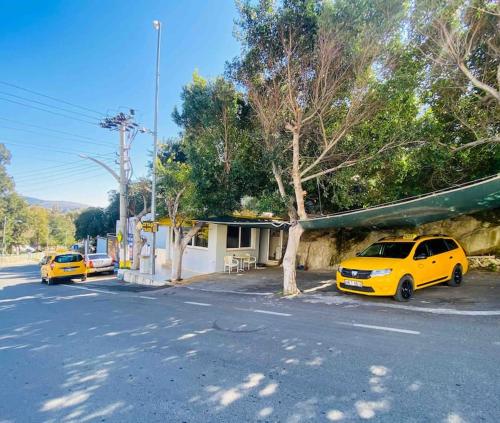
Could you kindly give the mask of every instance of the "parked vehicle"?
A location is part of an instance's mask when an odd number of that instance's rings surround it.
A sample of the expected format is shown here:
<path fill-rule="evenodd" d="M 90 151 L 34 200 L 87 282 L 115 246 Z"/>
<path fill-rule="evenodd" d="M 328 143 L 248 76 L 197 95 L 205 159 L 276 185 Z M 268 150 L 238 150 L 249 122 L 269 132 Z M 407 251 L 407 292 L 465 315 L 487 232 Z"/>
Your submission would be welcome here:
<path fill-rule="evenodd" d="M 40 270 L 42 283 L 45 282 L 49 285 L 58 280 L 70 279 L 75 278 L 79 278 L 83 281 L 85 281 L 87 277 L 87 268 L 82 254 L 73 252 L 60 253 L 56 252 L 47 254 L 40 262 L 41 268 Z"/>
<path fill-rule="evenodd" d="M 342 291 L 377 296 L 393 296 L 398 301 L 408 301 L 412 296 L 415 290 L 441 283 L 446 281 L 451 286 L 459 286 L 462 282 L 463 276 L 468 270 L 468 261 L 464 251 L 457 241 L 450 237 L 443 235 L 386 237 L 371 245 L 356 257 L 344 261 L 340 264 L 336 277 L 338 289 Z"/>
<path fill-rule="evenodd" d="M 87 266 L 89 274 L 98 273 L 114 273 L 114 264 L 112 258 L 106 254 L 97 253 L 87 254 Z"/>

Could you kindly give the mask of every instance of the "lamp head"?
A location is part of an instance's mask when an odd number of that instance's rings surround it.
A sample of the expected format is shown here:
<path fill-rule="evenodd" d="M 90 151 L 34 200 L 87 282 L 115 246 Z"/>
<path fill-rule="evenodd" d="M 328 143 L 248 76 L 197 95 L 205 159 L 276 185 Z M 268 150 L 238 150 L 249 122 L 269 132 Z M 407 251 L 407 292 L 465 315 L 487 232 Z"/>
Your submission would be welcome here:
<path fill-rule="evenodd" d="M 161 22 L 158 20 L 154 20 L 153 22 L 153 26 L 155 30 L 159 30 L 161 26 Z"/>

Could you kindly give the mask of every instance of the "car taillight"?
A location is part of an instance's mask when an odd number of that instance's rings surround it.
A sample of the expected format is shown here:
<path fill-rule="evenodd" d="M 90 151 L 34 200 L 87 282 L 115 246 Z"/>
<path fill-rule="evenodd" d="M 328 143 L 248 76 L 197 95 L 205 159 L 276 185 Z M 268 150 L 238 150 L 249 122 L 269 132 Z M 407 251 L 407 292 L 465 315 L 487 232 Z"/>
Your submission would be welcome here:
<path fill-rule="evenodd" d="M 93 268 L 94 266 L 93 262 L 91 259 L 88 264 L 88 267 Z"/>
<path fill-rule="evenodd" d="M 53 269 L 54 269 L 55 265 L 54 262 L 51 262 L 50 264 L 50 268 Z"/>

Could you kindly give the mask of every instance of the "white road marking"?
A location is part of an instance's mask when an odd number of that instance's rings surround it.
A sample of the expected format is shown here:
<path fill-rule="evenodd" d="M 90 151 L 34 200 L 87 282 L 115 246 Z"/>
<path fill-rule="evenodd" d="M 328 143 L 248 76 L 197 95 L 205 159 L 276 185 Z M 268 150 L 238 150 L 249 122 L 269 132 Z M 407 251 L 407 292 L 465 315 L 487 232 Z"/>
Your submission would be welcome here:
<path fill-rule="evenodd" d="M 357 327 L 366 328 L 371 329 L 388 331 L 401 333 L 417 335 L 420 335 L 420 332 L 411 330 L 403 329 L 389 327 L 370 325 L 360 324 L 356 324 L 352 323 L 351 325 Z"/>
<path fill-rule="evenodd" d="M 64 285 L 64 286 L 72 288 L 90 291 L 108 294 L 115 295 L 116 295 L 119 293 L 105 290 L 102 290 L 91 288 L 81 286 L 71 285 L 67 284 L 69 285 Z"/>
<path fill-rule="evenodd" d="M 281 316 L 288 317 L 292 316 L 292 314 L 276 312 L 263 310 L 255 309 L 254 309 L 250 311 L 252 311 L 256 313 L 268 314 L 272 315 L 276 315 Z"/>
<path fill-rule="evenodd" d="M 322 294 L 313 294 L 308 297 L 304 296 L 302 301 L 309 303 L 321 303 L 329 305 L 337 305 L 342 306 L 350 304 L 356 304 L 361 306 L 376 307 L 400 309 L 434 314 L 449 315 L 474 316 L 500 316 L 500 310 L 461 310 L 446 308 L 430 308 L 407 305 L 386 303 L 378 302 L 374 303 L 349 297 L 337 296 L 326 296 Z"/>
<path fill-rule="evenodd" d="M 321 285 L 315 286 L 315 287 L 303 290 L 304 293 L 309 293 L 314 292 L 321 289 L 334 285 L 337 282 L 334 280 L 324 281 Z"/>
<path fill-rule="evenodd" d="M 186 289 L 199 291 L 215 293 L 228 293 L 242 295 L 250 295 L 263 296 L 267 296 L 274 295 L 274 293 L 270 292 L 245 292 L 230 290 L 211 289 L 201 288 L 197 288 L 189 286 L 180 286 L 177 288 L 186 288 Z"/>
<path fill-rule="evenodd" d="M 202 306 L 208 307 L 213 305 L 206 303 L 194 302 L 186 301 L 183 303 L 188 304 Z"/>
<path fill-rule="evenodd" d="M 155 297 L 144 296 L 140 295 L 139 298 L 154 300 L 157 300 L 157 298 Z"/>
<path fill-rule="evenodd" d="M 5 299 L 0 300 L 0 303 L 4 303 L 11 302 L 21 301 L 29 299 L 41 298 L 40 297 L 32 296 L 24 296 L 22 297 L 21 297 Z"/>

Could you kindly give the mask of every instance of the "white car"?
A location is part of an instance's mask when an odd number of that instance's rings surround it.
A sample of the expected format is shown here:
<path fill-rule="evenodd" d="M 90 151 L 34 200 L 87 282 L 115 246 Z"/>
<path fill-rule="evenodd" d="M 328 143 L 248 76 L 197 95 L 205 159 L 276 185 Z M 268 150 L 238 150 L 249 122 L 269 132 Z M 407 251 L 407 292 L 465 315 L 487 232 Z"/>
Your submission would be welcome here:
<path fill-rule="evenodd" d="M 114 272 L 114 264 L 112 258 L 106 254 L 95 253 L 93 254 L 87 254 L 87 268 L 88 274 L 99 273 L 110 273 L 110 274 Z"/>

